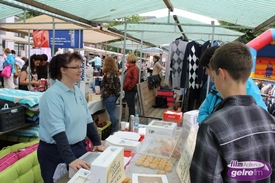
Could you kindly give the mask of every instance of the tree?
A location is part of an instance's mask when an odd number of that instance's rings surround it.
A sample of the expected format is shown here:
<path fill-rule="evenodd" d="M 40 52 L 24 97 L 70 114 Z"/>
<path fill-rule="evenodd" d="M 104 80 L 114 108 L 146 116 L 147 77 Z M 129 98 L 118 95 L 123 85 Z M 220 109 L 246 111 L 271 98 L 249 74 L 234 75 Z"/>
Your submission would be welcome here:
<path fill-rule="evenodd" d="M 133 15 L 130 17 L 121 18 L 114 20 L 117 22 L 109 23 L 104 25 L 105 28 L 113 27 L 114 26 L 123 24 L 125 22 L 138 22 L 143 20 L 147 20 L 146 19 L 145 17 L 141 17 L 138 15 Z"/>
<path fill-rule="evenodd" d="M 41 15 L 42 15 L 42 13 L 34 11 L 30 11 L 26 12 L 26 19 L 34 17 Z M 24 20 L 24 14 L 20 14 L 19 17 L 19 21 Z"/>
<path fill-rule="evenodd" d="M 275 27 L 275 25 L 271 25 L 267 27 L 266 27 L 255 33 L 253 33 L 251 29 L 239 28 L 229 28 L 229 29 L 244 33 L 244 35 L 239 37 L 238 40 L 239 41 L 245 43 L 245 44 L 252 40 L 261 34 L 268 29 L 271 28 Z M 227 22 L 220 20 L 219 21 L 220 25 L 231 26 L 239 26 L 239 25 Z"/>
<path fill-rule="evenodd" d="M 107 28 L 123 24 L 125 22 L 137 22 L 142 21 L 147 19 L 145 17 L 141 17 L 138 15 L 134 15 L 130 17 L 121 18 L 117 19 L 116 22 L 105 24 L 103 27 Z M 103 46 L 104 50 L 112 51 L 116 50 L 112 47 L 107 45 L 105 45 Z M 127 54 L 131 53 L 133 51 L 131 50 L 126 49 L 125 52 Z M 107 42 L 109 43 L 119 41 L 120 39 L 116 40 L 114 40 Z M 120 53 L 122 49 L 120 47 L 118 50 L 119 54 Z M 140 52 L 135 53 L 137 54 Z"/>

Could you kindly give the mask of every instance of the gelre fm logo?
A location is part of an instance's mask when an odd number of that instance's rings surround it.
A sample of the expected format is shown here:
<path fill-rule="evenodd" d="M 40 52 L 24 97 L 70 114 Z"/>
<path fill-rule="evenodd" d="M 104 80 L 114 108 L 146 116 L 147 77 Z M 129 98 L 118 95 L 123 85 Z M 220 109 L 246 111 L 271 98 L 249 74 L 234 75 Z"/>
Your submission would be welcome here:
<path fill-rule="evenodd" d="M 252 181 L 261 180 L 266 178 L 270 176 L 272 172 L 272 170 L 269 164 L 264 161 L 260 160 L 258 160 L 244 161 L 240 162 L 236 160 L 232 160 L 227 166 L 229 167 L 229 169 L 227 173 L 230 178 L 241 181 Z"/>

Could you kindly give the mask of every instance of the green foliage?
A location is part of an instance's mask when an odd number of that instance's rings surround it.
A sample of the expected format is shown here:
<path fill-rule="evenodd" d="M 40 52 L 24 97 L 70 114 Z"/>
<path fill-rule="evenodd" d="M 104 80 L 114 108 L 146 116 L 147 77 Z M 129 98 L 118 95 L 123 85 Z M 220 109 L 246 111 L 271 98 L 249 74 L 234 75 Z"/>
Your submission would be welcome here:
<path fill-rule="evenodd" d="M 114 21 L 117 21 L 115 22 L 104 25 L 105 28 L 113 27 L 114 26 L 123 24 L 125 21 L 128 22 L 138 22 L 143 20 L 147 20 L 146 19 L 145 17 L 141 17 L 138 15 L 134 15 L 130 17 L 120 18 Z"/>
<path fill-rule="evenodd" d="M 239 37 L 238 41 L 240 41 L 246 44 L 247 43 L 255 38 L 261 34 L 265 31 L 270 28 L 275 27 L 275 25 L 272 25 L 262 29 L 256 33 L 252 33 L 252 30 L 248 29 L 240 28 L 229 28 L 229 29 L 244 33 L 244 35 Z M 219 20 L 220 25 L 231 26 L 237 26 L 239 25 L 235 24 Z"/>
<path fill-rule="evenodd" d="M 42 15 L 42 13 L 33 11 L 30 11 L 26 12 L 26 19 L 34 17 L 41 15 Z M 24 13 L 22 14 L 20 14 L 19 17 L 19 21 L 24 20 Z"/>

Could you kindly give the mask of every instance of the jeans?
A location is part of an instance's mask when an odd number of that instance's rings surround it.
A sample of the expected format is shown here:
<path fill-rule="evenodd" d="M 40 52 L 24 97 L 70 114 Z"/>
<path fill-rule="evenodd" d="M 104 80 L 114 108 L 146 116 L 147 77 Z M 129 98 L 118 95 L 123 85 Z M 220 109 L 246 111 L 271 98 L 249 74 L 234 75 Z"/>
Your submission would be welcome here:
<path fill-rule="evenodd" d="M 135 90 L 125 90 L 125 96 L 126 100 L 129 110 L 129 115 L 135 115 L 135 98 L 137 91 Z"/>
<path fill-rule="evenodd" d="M 96 64 L 95 69 L 96 70 L 98 71 L 98 76 L 101 76 L 101 66 L 97 66 Z"/>
<path fill-rule="evenodd" d="M 117 120 L 115 114 L 115 108 L 117 97 L 115 96 L 111 96 L 103 100 L 103 102 L 106 108 L 110 118 L 112 124 L 111 125 L 111 132 L 116 132 L 117 130 Z"/>

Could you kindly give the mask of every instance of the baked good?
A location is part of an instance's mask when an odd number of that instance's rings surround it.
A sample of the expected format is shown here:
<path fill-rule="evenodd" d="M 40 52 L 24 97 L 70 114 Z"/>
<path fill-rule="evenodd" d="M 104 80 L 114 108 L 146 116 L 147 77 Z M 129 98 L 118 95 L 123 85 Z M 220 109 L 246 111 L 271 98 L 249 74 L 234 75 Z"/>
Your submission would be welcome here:
<path fill-rule="evenodd" d="M 144 161 L 142 165 L 145 167 L 149 167 L 150 163 L 145 161 Z"/>
<path fill-rule="evenodd" d="M 159 164 L 158 167 L 159 170 L 164 170 L 165 169 L 165 165 L 161 164 Z"/>
<path fill-rule="evenodd" d="M 157 174 L 161 174 L 165 175 L 166 173 L 166 171 L 162 170 L 158 170 Z"/>
<path fill-rule="evenodd" d="M 173 168 L 172 166 L 166 166 L 165 169 L 166 172 L 172 172 Z"/>
<path fill-rule="evenodd" d="M 143 164 L 143 161 L 138 159 L 138 160 L 135 161 L 135 165 L 140 166 Z"/>
<path fill-rule="evenodd" d="M 129 183 L 130 180 L 132 180 L 128 177 L 127 177 L 121 182 L 124 183 Z"/>
<path fill-rule="evenodd" d="M 157 164 L 152 163 L 148 166 L 150 166 L 150 168 L 155 169 L 157 168 Z"/>

